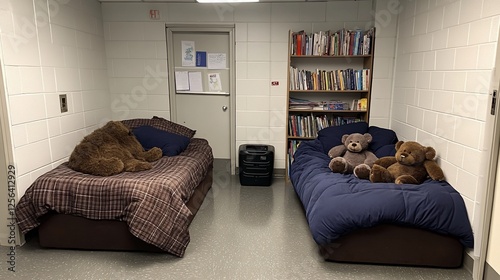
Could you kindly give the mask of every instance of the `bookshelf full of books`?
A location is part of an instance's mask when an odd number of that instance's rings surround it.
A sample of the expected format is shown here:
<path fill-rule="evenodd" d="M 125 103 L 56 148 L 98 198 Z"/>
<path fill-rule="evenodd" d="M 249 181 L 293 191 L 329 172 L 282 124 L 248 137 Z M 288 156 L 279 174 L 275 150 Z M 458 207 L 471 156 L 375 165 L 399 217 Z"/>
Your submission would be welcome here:
<path fill-rule="evenodd" d="M 289 179 L 289 172 L 293 159 L 293 155 L 301 142 L 315 139 L 319 130 L 331 126 L 335 126 L 362 121 L 368 122 L 369 118 L 375 30 L 372 28 L 368 30 L 352 30 L 344 29 L 313 32 L 299 31 L 289 31 L 289 47 L 287 113 L 287 152 L 286 175 Z"/>

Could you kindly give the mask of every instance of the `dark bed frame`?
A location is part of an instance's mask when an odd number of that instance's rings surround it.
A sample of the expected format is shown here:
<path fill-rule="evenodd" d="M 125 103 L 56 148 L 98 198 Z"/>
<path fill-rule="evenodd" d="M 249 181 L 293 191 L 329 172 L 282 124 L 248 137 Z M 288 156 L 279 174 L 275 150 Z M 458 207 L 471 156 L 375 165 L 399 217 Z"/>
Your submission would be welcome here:
<path fill-rule="evenodd" d="M 128 229 L 128 225 L 124 221 L 112 220 L 92 220 L 81 217 L 63 214 L 54 213 L 47 213 L 42 219 L 41 225 L 38 228 L 38 237 L 40 246 L 47 248 L 73 249 L 96 250 L 127 251 L 135 251 L 158 252 L 165 253 L 167 252 L 155 246 L 145 242 L 131 234 Z M 186 205 L 193 214 L 190 223 L 202 204 L 207 193 L 211 188 L 213 180 L 213 165 L 211 165 L 208 170 L 206 175 L 202 181 L 196 188 L 190 199 Z"/>
<path fill-rule="evenodd" d="M 395 225 L 384 224 L 371 228 L 357 230 L 336 240 L 330 244 L 319 247 L 320 255 L 327 261 L 355 263 L 420 266 L 448 268 L 462 267 L 464 252 L 464 247 L 456 238 L 417 228 Z M 113 220 L 92 220 L 76 216 L 54 213 L 49 213 L 43 217 L 42 223 L 38 228 L 39 243 L 41 247 L 49 248 L 122 251 L 139 251 L 167 253 L 155 246 L 140 240 L 129 232 L 126 222 Z M 211 189 L 213 178 L 213 166 L 211 166 L 202 182 L 198 185 L 187 205 L 193 214 L 193 219 L 202 204 L 207 193 Z"/>
<path fill-rule="evenodd" d="M 454 237 L 433 232 L 417 228 L 395 225 L 384 224 L 371 228 L 358 230 L 342 237 L 327 245 L 320 246 L 320 254 L 324 259 L 329 261 L 363 263 L 394 265 L 425 266 L 430 267 L 453 268 L 461 267 L 463 262 L 464 250 L 464 246 Z"/>

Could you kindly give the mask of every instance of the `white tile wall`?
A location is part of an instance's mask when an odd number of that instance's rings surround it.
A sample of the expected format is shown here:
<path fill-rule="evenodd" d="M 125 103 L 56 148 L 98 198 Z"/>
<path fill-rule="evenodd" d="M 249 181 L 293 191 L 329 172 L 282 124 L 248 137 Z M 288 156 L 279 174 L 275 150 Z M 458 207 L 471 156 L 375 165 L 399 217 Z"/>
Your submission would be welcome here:
<path fill-rule="evenodd" d="M 444 140 L 442 145 L 456 140 L 469 154 L 480 154 L 475 147 L 477 143 L 450 129 L 459 124 L 466 128 L 482 127 L 480 115 L 468 112 L 465 119 L 457 118 L 458 110 L 452 101 L 470 93 L 482 94 L 488 88 L 498 32 L 498 4 L 493 0 L 482 0 L 482 6 L 471 0 L 447 1 L 442 5 L 434 5 L 434 1 L 406 1 L 398 24 L 398 14 L 388 10 L 389 0 L 377 0 L 375 13 L 367 15 L 371 8 L 371 1 L 311 3 L 279 3 L 252 5 L 221 6 L 219 10 L 202 8 L 189 4 L 157 4 L 163 21 L 151 22 L 147 19 L 148 4 L 102 4 L 102 12 L 96 1 L 73 1 L 53 15 L 50 23 L 40 24 L 31 32 L 16 34 L 28 40 L 12 43 L 9 39 L 14 31 L 13 25 L 25 22 L 27 29 L 35 27 L 32 1 L 8 0 L 12 5 L 12 21 L 1 19 L 3 58 L 16 147 L 28 149 L 34 143 L 44 142 L 73 145 L 81 134 L 70 132 L 94 127 L 107 117 L 106 104 L 111 104 L 111 112 L 116 118 L 148 116 L 153 112 L 169 118 L 168 90 L 165 69 L 161 69 L 161 83 L 145 98 L 129 106 L 124 100 L 148 73 L 145 67 L 165 62 L 166 55 L 164 22 L 223 22 L 236 23 L 237 59 L 237 142 L 242 143 L 252 140 L 268 141 L 276 146 L 277 168 L 284 167 L 284 138 L 286 82 L 286 54 L 288 30 L 307 30 L 353 26 L 364 26 L 374 15 L 377 26 L 377 48 L 373 86 L 372 123 L 388 124 L 391 109 L 394 120 L 390 125 L 404 138 L 410 139 L 429 134 Z M 68 155 L 63 149 L 50 156 L 46 163 L 23 167 L 27 174 L 36 172 Z M 57 95 L 62 92 L 67 93 L 71 99 L 70 116 L 58 113 Z M 398 34 L 395 87 L 392 97 L 391 90 L 396 36 Z M 470 165 L 459 166 L 442 159 L 443 165 L 461 168 L 476 177 L 477 171 Z M 29 106 L 30 116 L 26 117 L 17 112 Z M 110 95 L 105 70 L 108 64 L 110 76 Z M 270 80 L 280 80 L 280 87 L 270 87 Z M 477 108 L 484 108 L 484 101 L 477 101 Z M 396 102 L 392 109 L 387 101 L 392 99 Z M 36 132 L 46 125 L 46 134 Z M 22 79 L 28 75 L 33 78 L 29 83 Z M 22 159 L 21 153 L 16 153 L 16 158 Z"/>
<path fill-rule="evenodd" d="M 428 33 L 442 29 L 444 16 L 444 7 L 435 7 L 437 8 L 433 9 L 429 12 L 429 17 L 427 29 L 426 33 Z"/>
<path fill-rule="evenodd" d="M 434 50 L 445 49 L 448 41 L 449 33 L 449 29 L 442 29 L 444 30 L 437 31 L 432 33 L 432 49 Z"/>
<path fill-rule="evenodd" d="M 25 190 L 37 176 L 54 167 L 59 161 L 68 157 L 74 146 L 81 138 L 84 133 L 77 133 L 86 129 L 84 114 L 88 113 L 82 105 L 82 96 L 91 90 L 99 90 L 107 97 L 107 77 L 103 78 L 105 66 L 102 62 L 105 55 L 101 9 L 97 1 L 62 1 L 7 0 L 7 4 L 2 12 L 9 15 L 0 21 L 0 32 L 2 47 L 2 60 L 4 69 L 10 114 L 10 120 L 14 149 L 14 158 L 19 170 L 18 193 L 23 195 Z M 59 107 L 59 95 L 63 93 L 68 95 L 69 112 L 61 113 Z M 100 99 L 100 108 L 107 107 L 106 100 Z M 65 137 L 76 133 L 78 137 Z"/>
<path fill-rule="evenodd" d="M 451 71 L 445 73 L 444 82 L 444 88 L 445 90 L 456 91 L 464 91 L 465 89 L 466 75 L 467 74 L 464 70 L 464 72 Z"/>
<path fill-rule="evenodd" d="M 459 21 L 460 6 L 460 2 L 458 1 L 453 1 L 453 2 L 449 4 L 444 6 L 444 10 L 443 27 L 446 28 L 456 25 L 458 25 Z"/>
<path fill-rule="evenodd" d="M 455 69 L 458 70 L 473 70 L 477 69 L 478 51 L 478 46 L 471 46 L 469 47 L 457 48 L 455 55 L 456 55 Z"/>
<path fill-rule="evenodd" d="M 428 51 L 432 50 L 432 33 L 426 33 L 428 34 L 423 34 L 418 37 L 419 39 L 418 49 L 421 51 Z"/>
<path fill-rule="evenodd" d="M 444 113 L 452 113 L 454 105 L 454 92 L 441 90 L 436 90 L 438 91 L 434 91 L 434 101 L 431 109 L 437 112 Z"/>
<path fill-rule="evenodd" d="M 303 8 L 302 3 L 288 3 L 284 4 L 276 3 L 272 3 L 271 6 L 271 17 L 273 22 L 289 22 L 291 18 L 300 19 L 303 14 L 309 14 L 312 12 L 305 12 Z"/>
<path fill-rule="evenodd" d="M 32 171 L 45 166 L 49 165 L 52 161 L 51 153 L 50 148 L 50 144 L 49 140 L 44 140 L 31 143 L 27 145 L 22 146 L 15 149 L 15 153 L 17 168 L 19 174 L 25 174 L 20 176 L 21 178 L 28 175 Z M 19 185 L 17 189 L 22 190 L 23 194 L 27 186 Z M 19 159 L 25 159 L 23 160 L 17 160 Z"/>
<path fill-rule="evenodd" d="M 470 0 L 461 0 L 460 3 L 461 5 L 459 21 L 460 23 L 464 23 L 478 20 L 481 18 L 482 6 L 482 2 L 484 1 Z"/>
<path fill-rule="evenodd" d="M 234 13 L 234 21 L 237 22 L 271 22 L 271 3 L 264 3 L 259 5 L 245 4 L 236 5 L 226 8 L 222 14 L 218 19 L 227 19 L 230 11 Z"/>
<path fill-rule="evenodd" d="M 128 11 L 129 5 L 120 5 L 119 10 L 123 10 L 124 14 L 130 13 L 134 15 L 129 19 L 114 13 L 116 9 L 111 9 L 109 5 L 103 5 L 103 12 L 106 52 L 110 89 L 111 111 L 115 119 L 124 119 L 136 117 L 150 117 L 154 115 L 160 115 L 170 117 L 169 109 L 166 60 L 165 22 L 147 22 L 139 11 L 149 12 L 147 8 L 142 5 L 131 4 L 137 12 Z M 167 10 L 160 8 L 160 15 L 167 15 Z M 181 5 L 176 7 L 185 7 Z"/>
<path fill-rule="evenodd" d="M 250 42 L 250 40 L 247 44 L 247 60 L 250 61 L 270 61 L 271 59 L 270 53 L 271 51 L 270 45 L 269 43 L 259 42 Z"/>
<path fill-rule="evenodd" d="M 480 179 L 483 174 L 479 167 L 484 156 L 481 148 L 484 133 L 485 117 L 487 110 L 487 95 L 496 54 L 496 44 L 491 44 L 498 40 L 499 25 L 496 21 L 500 12 L 500 2 L 488 0 L 475 0 L 441 1 L 440 5 L 435 5 L 436 1 L 418 1 L 406 0 L 401 3 L 406 8 L 399 20 L 398 48 L 397 50 L 393 107 L 401 107 L 394 111 L 390 126 L 397 131 L 398 136 L 432 144 L 438 152 L 438 161 L 445 172 L 447 179 L 463 196 L 474 228 L 478 227 L 477 211 L 479 195 L 484 191 Z M 414 44 L 419 39 L 421 43 L 423 37 L 432 44 Z M 416 104 L 412 101 L 410 93 L 415 93 L 418 100 Z M 422 90 L 408 91 L 413 88 Z M 416 81 L 409 77 L 416 77 Z"/>
<path fill-rule="evenodd" d="M 324 18 L 324 14 L 326 11 L 326 20 L 329 21 L 336 21 L 338 20 L 331 16 L 328 16 L 328 7 L 325 11 L 324 4 L 322 3 L 300 3 L 300 8 L 301 10 L 300 15 L 298 18 L 300 22 L 316 22 L 321 21 L 317 19 L 322 19 Z M 290 16 L 288 21 L 290 21 Z M 272 20 L 274 23 L 274 18 Z"/>

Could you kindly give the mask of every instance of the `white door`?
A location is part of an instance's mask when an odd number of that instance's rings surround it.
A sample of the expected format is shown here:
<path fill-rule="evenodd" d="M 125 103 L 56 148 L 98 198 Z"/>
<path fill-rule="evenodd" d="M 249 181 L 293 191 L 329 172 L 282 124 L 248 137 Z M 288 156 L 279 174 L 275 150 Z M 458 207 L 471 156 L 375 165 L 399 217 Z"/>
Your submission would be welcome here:
<path fill-rule="evenodd" d="M 231 113 L 233 109 L 231 105 L 232 71 L 231 67 L 233 58 L 231 33 L 220 29 L 189 28 L 171 29 L 167 28 L 168 51 L 170 78 L 172 120 L 197 131 L 195 137 L 208 139 L 213 151 L 214 157 L 218 159 L 231 159 Z M 186 46 L 190 48 L 195 61 L 190 64 L 185 55 L 187 51 Z M 187 72 L 188 82 L 178 79 L 183 73 L 185 78 Z M 216 76 L 216 87 L 211 83 L 213 76 Z M 198 56 L 197 52 L 203 54 Z M 196 59 L 202 57 L 200 61 Z M 187 83 L 188 88 L 184 87 Z"/>
<path fill-rule="evenodd" d="M 197 131 L 195 137 L 207 139 L 213 150 L 214 157 L 220 159 L 230 159 L 230 131 L 229 127 L 230 123 L 229 112 L 229 96 L 196 94 L 177 94 L 176 98 L 177 110 L 177 122 Z"/>

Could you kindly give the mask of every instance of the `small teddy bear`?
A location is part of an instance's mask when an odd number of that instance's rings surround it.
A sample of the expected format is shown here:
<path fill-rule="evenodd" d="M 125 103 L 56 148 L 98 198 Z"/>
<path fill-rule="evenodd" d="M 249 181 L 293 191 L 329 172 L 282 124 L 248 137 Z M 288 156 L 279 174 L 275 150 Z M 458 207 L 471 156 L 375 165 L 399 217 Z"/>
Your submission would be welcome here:
<path fill-rule="evenodd" d="M 416 142 L 412 141 L 405 142 L 399 141 L 395 146 L 397 151 L 394 157 L 390 156 L 381 158 L 374 163 L 369 177 L 371 182 L 381 182 L 401 184 L 420 184 L 429 177 L 434 180 L 441 181 L 445 179 L 443 172 L 434 159 L 436 155 L 436 151 L 431 147 L 426 147 Z"/>
<path fill-rule="evenodd" d="M 352 134 L 346 134 L 342 136 L 342 144 L 331 148 L 328 154 L 330 158 L 332 158 L 329 164 L 329 168 L 335 173 L 352 174 L 361 179 L 368 179 L 370 174 L 371 168 L 373 164 L 378 158 L 371 152 L 367 150 L 369 144 L 372 140 L 371 134 L 367 133 L 363 134 L 357 133 Z"/>

